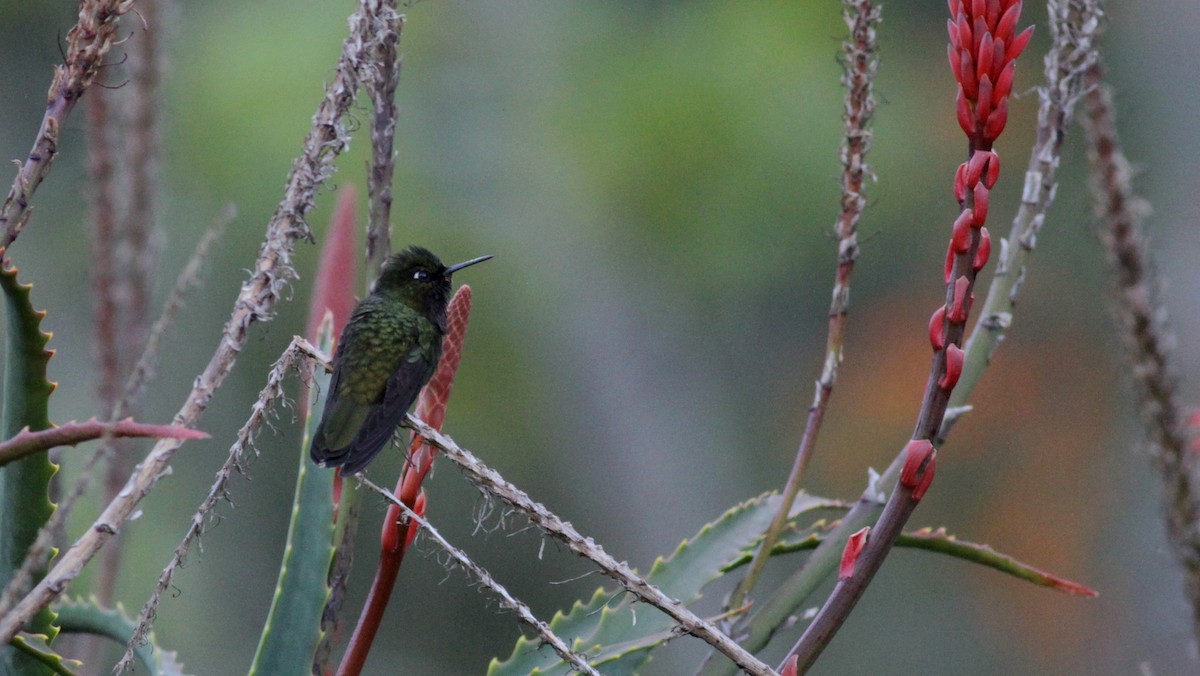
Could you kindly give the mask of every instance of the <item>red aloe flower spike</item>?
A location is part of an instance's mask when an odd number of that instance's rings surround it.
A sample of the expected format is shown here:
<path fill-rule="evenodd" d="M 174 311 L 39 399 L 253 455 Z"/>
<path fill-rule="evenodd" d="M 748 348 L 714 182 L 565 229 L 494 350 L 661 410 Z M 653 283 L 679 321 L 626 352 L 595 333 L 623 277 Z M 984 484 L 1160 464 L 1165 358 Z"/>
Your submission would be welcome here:
<path fill-rule="evenodd" d="M 961 53 L 961 75 L 959 81 L 967 98 L 972 101 L 976 100 L 978 95 L 978 83 L 975 66 L 975 61 L 972 52 L 964 47 Z"/>
<path fill-rule="evenodd" d="M 964 209 L 956 220 L 953 226 L 950 247 L 955 253 L 965 253 L 970 250 L 971 240 L 970 230 L 973 225 L 974 218 L 972 209 Z"/>
<path fill-rule="evenodd" d="M 976 122 L 971 112 L 970 106 L 963 87 L 960 83 L 956 100 L 958 121 L 964 133 L 971 137 L 975 136 L 976 126 Z M 964 50 L 963 54 L 967 54 Z"/>
<path fill-rule="evenodd" d="M 996 107 L 989 116 L 985 125 L 983 135 L 988 142 L 994 141 L 1003 131 L 1007 123 L 1008 107 L 1007 99 L 1003 99 Z"/>
<path fill-rule="evenodd" d="M 839 580 L 844 580 L 853 576 L 857 560 L 866 544 L 870 529 L 870 527 L 865 527 L 850 536 L 843 551 L 839 568 Z"/>
<path fill-rule="evenodd" d="M 976 77 L 980 82 L 982 93 L 982 80 L 991 73 L 992 61 L 994 55 L 993 48 L 993 39 L 990 32 L 985 32 L 982 37 L 980 43 L 977 53 Z M 985 98 L 981 93 L 979 97 L 981 101 Z"/>
<path fill-rule="evenodd" d="M 1030 26 L 1018 35 L 1008 47 L 1005 57 L 1006 61 L 1015 61 L 1020 55 L 1028 44 L 1032 36 L 1034 30 L 1034 26 Z"/>
<path fill-rule="evenodd" d="M 991 249 L 991 242 L 990 235 L 987 228 L 983 227 L 981 230 L 981 237 L 972 266 L 973 270 L 977 272 L 985 267 L 990 257 Z"/>
<path fill-rule="evenodd" d="M 956 171 L 954 182 L 954 195 L 960 206 L 965 202 L 966 194 L 966 183 L 967 163 L 961 163 Z"/>
<path fill-rule="evenodd" d="M 965 322 L 969 313 L 968 298 L 968 289 L 970 282 L 966 276 L 960 276 L 955 282 L 952 303 L 947 313 L 947 319 L 952 324 L 961 324 Z"/>
<path fill-rule="evenodd" d="M 947 45 L 948 59 L 956 82 L 960 79 L 961 59 L 959 48 L 954 43 L 953 41 Z"/>
<path fill-rule="evenodd" d="M 966 177 L 966 184 L 968 188 L 974 189 L 983 174 L 986 167 L 986 163 L 991 155 L 987 152 L 983 151 L 978 151 L 972 154 L 968 162 L 968 169 Z"/>
<path fill-rule="evenodd" d="M 987 151 L 989 154 L 987 169 L 983 179 L 984 185 L 988 190 L 992 189 L 998 180 L 1000 169 L 1000 159 L 998 155 L 995 151 Z"/>
<path fill-rule="evenodd" d="M 1001 13 L 1001 5 L 999 0 L 990 0 L 987 4 L 987 14 L 986 19 L 989 30 L 994 31 Z"/>
<path fill-rule="evenodd" d="M 1008 62 L 1000 73 L 993 89 L 992 102 L 993 107 L 997 106 L 1010 95 L 1015 73 L 1015 62 Z M 998 47 L 1003 47 L 1003 41 L 997 41 Z"/>
<path fill-rule="evenodd" d="M 997 23 L 994 34 L 997 39 L 1007 41 L 1011 39 L 1014 34 L 1016 24 L 1019 19 L 1022 7 L 1021 3 L 1017 2 L 1008 8 Z"/>
<path fill-rule="evenodd" d="M 979 98 L 976 104 L 976 115 L 977 125 L 983 125 L 986 121 L 992 109 L 993 88 L 990 76 L 984 74 L 981 78 L 979 84 Z"/>
<path fill-rule="evenodd" d="M 984 183 L 980 183 L 975 186 L 974 193 L 973 220 L 972 218 L 971 227 L 976 228 L 983 226 L 986 221 L 988 209 L 989 197 L 989 191 Z"/>
<path fill-rule="evenodd" d="M 915 503 L 921 500 L 931 484 L 935 474 L 936 464 L 936 449 L 929 460 L 918 484 L 913 490 L 911 498 Z"/>
<path fill-rule="evenodd" d="M 919 473 L 935 450 L 930 440 L 924 439 L 916 439 L 909 442 L 906 447 L 905 454 L 905 461 L 901 471 L 899 481 L 902 486 L 911 490 L 917 487 L 920 482 Z"/>
<path fill-rule="evenodd" d="M 945 344 L 945 329 L 944 324 L 946 309 L 944 305 L 938 307 L 931 317 L 929 325 L 929 331 L 931 346 L 935 352 L 944 348 Z"/>
<path fill-rule="evenodd" d="M 946 349 L 946 370 L 938 382 L 938 386 L 944 390 L 952 390 L 957 383 L 962 371 L 964 359 L 964 353 L 962 349 L 955 345 L 951 344 Z"/>

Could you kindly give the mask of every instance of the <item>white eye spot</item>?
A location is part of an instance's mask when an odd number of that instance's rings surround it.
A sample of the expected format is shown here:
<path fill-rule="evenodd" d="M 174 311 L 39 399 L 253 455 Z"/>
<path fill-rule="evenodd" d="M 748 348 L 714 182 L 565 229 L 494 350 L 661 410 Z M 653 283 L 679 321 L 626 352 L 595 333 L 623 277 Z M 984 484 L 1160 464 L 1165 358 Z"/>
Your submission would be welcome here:
<path fill-rule="evenodd" d="M 414 280 L 423 281 L 429 279 L 429 274 L 423 270 L 419 270 L 414 273 L 413 278 Z"/>

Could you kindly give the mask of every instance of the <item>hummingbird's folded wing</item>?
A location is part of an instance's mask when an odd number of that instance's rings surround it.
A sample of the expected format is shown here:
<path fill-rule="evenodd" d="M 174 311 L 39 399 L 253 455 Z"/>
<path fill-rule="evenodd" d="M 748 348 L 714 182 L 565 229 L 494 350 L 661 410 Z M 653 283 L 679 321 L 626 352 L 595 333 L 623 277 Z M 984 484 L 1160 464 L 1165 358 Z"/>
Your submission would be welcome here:
<path fill-rule="evenodd" d="M 346 475 L 350 475 L 366 467 L 390 440 L 424 385 L 432 376 L 437 364 L 426 351 L 415 347 L 388 380 L 381 401 L 371 406 L 346 452 L 346 459 L 342 471 Z"/>

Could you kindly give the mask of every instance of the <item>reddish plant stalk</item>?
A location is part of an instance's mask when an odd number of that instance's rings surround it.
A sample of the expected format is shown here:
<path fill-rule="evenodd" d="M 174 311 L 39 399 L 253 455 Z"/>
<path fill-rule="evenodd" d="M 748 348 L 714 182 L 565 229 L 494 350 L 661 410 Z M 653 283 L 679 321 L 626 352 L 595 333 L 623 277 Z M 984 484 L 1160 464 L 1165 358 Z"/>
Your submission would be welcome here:
<path fill-rule="evenodd" d="M 372 585 L 338 671 L 338 676 L 355 676 L 361 672 L 391 596 L 405 553 L 417 535 L 418 524 L 403 518 L 400 507 L 390 504 L 382 527 L 380 558 Z M 447 313 L 447 332 L 443 340 L 443 351 L 436 373 L 421 391 L 414 415 L 440 432 L 464 344 L 471 305 L 471 288 L 463 284 L 451 299 Z M 421 485 L 431 468 L 436 454 L 436 447 L 427 444 L 421 436 L 413 434 L 409 455 L 395 489 L 396 496 L 415 513 L 424 518 L 426 501 Z"/>
<path fill-rule="evenodd" d="M 968 138 L 968 160 L 957 169 L 953 189 L 961 211 L 953 226 L 945 264 L 946 295 L 944 305 L 935 310 L 930 323 L 930 342 L 934 353 L 925 394 L 912 438 L 905 448 L 905 463 L 898 483 L 877 522 L 864 543 L 852 539 L 843 558 L 840 577 L 826 603 L 790 653 L 799 656 L 798 669 L 801 673 L 811 667 L 859 600 L 933 479 L 937 455 L 932 443 L 942 423 L 949 398 L 963 369 L 962 346 L 977 273 L 986 263 L 992 247 L 985 227 L 990 192 L 999 177 L 999 158 L 991 149 L 1007 122 L 1008 99 L 1012 89 L 1015 61 L 1032 36 L 1032 26 L 1018 35 L 1015 30 L 1022 6 L 1020 0 L 950 0 L 949 62 L 958 85 L 956 108 L 958 123 Z"/>

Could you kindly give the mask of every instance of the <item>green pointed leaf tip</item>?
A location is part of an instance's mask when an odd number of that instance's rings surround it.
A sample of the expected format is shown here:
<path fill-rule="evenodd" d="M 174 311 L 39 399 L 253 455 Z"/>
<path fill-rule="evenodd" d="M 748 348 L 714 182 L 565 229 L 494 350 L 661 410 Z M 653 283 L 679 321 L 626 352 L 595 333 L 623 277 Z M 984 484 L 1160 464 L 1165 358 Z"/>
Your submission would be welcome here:
<path fill-rule="evenodd" d="M 632 597 L 613 590 L 598 589 L 587 602 L 575 601 L 568 613 L 557 612 L 549 624 L 555 633 L 572 644 L 573 649 L 594 659 L 593 664 L 607 675 L 631 674 L 649 659 L 649 651 L 661 642 L 646 644 L 640 640 L 671 630 L 674 624 L 670 617 L 642 604 L 634 613 Z M 696 602 L 704 586 L 721 575 L 722 568 L 760 538 L 773 517 L 780 497 L 772 492 L 744 502 L 724 513 L 719 519 L 704 526 L 693 538 L 683 541 L 670 557 L 656 559 L 646 579 L 669 596 L 687 603 Z M 492 659 L 488 672 L 489 676 L 504 676 L 534 674 L 568 674 L 570 670 L 553 651 L 539 650 L 541 644 L 521 636 L 507 660 Z M 801 494 L 795 503 L 793 515 L 828 506 L 830 501 Z M 606 651 L 609 647 L 628 643 L 627 651 Z"/>
<path fill-rule="evenodd" d="M 335 552 L 333 544 L 334 528 L 333 482 L 327 472 L 320 471 L 309 457 L 308 446 L 320 418 L 319 413 L 331 377 L 323 368 L 314 368 L 305 420 L 305 432 L 299 448 L 299 467 L 287 540 L 273 600 L 249 674 L 298 674 L 311 672 L 314 658 L 321 636 L 321 618 L 330 593 L 327 576 Z M 317 346 L 327 354 L 333 347 L 332 324 L 328 312 L 320 327 Z"/>
<path fill-rule="evenodd" d="M 65 658 L 60 655 L 49 646 L 48 637 L 43 634 L 31 634 L 22 632 L 11 640 L 10 645 L 21 654 L 37 663 L 40 667 L 50 673 L 68 676 L 75 676 L 76 670 L 83 665 L 79 660 Z"/>
<path fill-rule="evenodd" d="M 132 636 L 136 627 L 136 622 L 128 616 L 120 603 L 114 608 L 102 607 L 94 595 L 86 599 L 64 599 L 55 605 L 63 633 L 83 633 L 102 636 L 122 645 L 126 644 Z M 175 652 L 162 650 L 152 629 L 146 636 L 146 641 L 135 646 L 134 655 L 150 676 L 186 676 Z M 89 669 L 87 673 L 100 673 L 101 670 Z"/>
<path fill-rule="evenodd" d="M 46 377 L 47 364 L 53 352 L 45 348 L 51 336 L 41 330 L 40 323 L 46 312 L 34 310 L 30 296 L 32 285 L 22 284 L 17 279 L 18 271 L 3 261 L 4 251 L 0 248 L 0 291 L 4 296 L 7 328 L 2 412 L 0 416 L 0 433 L 6 439 L 14 437 L 25 427 L 36 432 L 51 427 L 48 415 L 48 400 L 55 387 Z M 54 512 L 55 506 L 49 497 L 50 482 L 58 468 L 43 453 L 7 464 L 0 469 L 0 581 L 11 580 L 21 565 L 38 532 Z M 53 671 L 29 655 L 3 647 L 0 651 L 0 673 L 31 674 L 47 674 Z M 38 614 L 26 628 L 29 632 L 48 636 L 51 644 L 57 632 L 52 611 L 46 610 Z M 44 567 L 33 572 L 39 579 L 45 571 Z"/>

